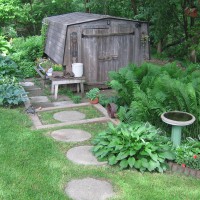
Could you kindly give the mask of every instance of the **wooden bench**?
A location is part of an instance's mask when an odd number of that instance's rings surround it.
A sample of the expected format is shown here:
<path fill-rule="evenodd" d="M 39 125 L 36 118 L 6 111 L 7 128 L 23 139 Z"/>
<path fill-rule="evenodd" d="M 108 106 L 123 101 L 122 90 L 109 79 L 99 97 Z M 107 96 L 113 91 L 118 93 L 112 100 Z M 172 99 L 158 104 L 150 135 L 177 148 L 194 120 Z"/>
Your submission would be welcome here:
<path fill-rule="evenodd" d="M 54 98 L 57 99 L 58 89 L 59 85 L 75 84 L 77 84 L 77 92 L 78 94 L 81 90 L 82 95 L 84 93 L 84 89 L 85 77 L 75 78 L 77 77 L 69 78 L 57 78 L 51 77 L 50 80 L 52 81 L 51 86 L 51 93 L 54 94 Z"/>
<path fill-rule="evenodd" d="M 36 70 L 36 71 L 44 81 L 51 81 L 51 93 L 54 94 L 54 98 L 57 99 L 58 91 L 58 89 L 59 85 L 76 84 L 77 84 L 77 92 L 78 94 L 81 90 L 82 95 L 84 93 L 84 89 L 85 77 L 75 78 L 77 77 L 68 77 L 70 78 L 64 77 L 61 75 L 64 73 L 60 72 L 53 72 L 53 76 L 51 77 L 46 76 L 45 71 L 42 69 L 38 67 L 33 68 Z"/>

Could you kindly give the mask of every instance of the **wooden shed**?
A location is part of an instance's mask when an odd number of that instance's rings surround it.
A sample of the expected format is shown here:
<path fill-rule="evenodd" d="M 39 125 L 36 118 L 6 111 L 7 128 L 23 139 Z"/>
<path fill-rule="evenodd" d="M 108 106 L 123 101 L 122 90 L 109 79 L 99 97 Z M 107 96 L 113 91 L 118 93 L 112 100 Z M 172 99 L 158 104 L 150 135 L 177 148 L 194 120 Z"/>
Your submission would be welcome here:
<path fill-rule="evenodd" d="M 53 61 L 66 67 L 66 71 L 71 71 L 71 64 L 75 62 L 83 63 L 84 67 L 84 74 L 87 84 L 104 84 L 108 79 L 108 71 L 116 71 L 130 63 L 134 63 L 139 65 L 145 60 L 149 60 L 148 22 L 137 21 L 106 15 L 104 15 L 76 12 L 67 14 L 49 17 L 46 18 L 42 21 L 48 26 L 45 48 L 45 52 Z"/>

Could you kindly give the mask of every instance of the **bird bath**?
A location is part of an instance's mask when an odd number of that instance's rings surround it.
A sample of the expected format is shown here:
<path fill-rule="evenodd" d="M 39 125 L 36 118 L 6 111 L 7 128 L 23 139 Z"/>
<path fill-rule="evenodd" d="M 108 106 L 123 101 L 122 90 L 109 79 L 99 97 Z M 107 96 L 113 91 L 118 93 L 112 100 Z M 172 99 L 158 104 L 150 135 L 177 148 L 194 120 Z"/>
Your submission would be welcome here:
<path fill-rule="evenodd" d="M 174 146 L 176 147 L 180 145 L 181 141 L 181 131 L 183 126 L 186 126 L 191 124 L 195 121 L 195 117 L 191 114 L 186 112 L 176 111 L 169 111 L 171 112 L 166 112 L 161 115 L 161 117 L 162 121 L 168 124 L 172 125 L 171 139 L 173 143 L 173 147 Z"/>

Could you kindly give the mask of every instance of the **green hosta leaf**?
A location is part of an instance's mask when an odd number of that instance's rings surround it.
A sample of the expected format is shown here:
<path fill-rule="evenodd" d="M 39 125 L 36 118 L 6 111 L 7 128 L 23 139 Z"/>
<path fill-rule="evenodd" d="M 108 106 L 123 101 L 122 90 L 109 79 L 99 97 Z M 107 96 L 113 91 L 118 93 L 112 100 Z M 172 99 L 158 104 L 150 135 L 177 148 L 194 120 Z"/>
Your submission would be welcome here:
<path fill-rule="evenodd" d="M 122 160 L 119 165 L 120 165 L 121 169 L 124 169 L 128 167 L 128 161 L 126 160 Z"/>
<path fill-rule="evenodd" d="M 149 153 L 144 150 L 140 152 L 140 155 L 149 156 Z"/>
<path fill-rule="evenodd" d="M 172 152 L 167 151 L 165 152 L 159 153 L 159 155 L 162 159 L 163 158 L 170 160 L 174 160 L 175 158 L 175 154 Z"/>
<path fill-rule="evenodd" d="M 128 159 L 128 163 L 131 168 L 133 168 L 133 167 L 135 163 L 135 158 L 133 157 L 129 157 Z"/>
<path fill-rule="evenodd" d="M 131 149 L 129 153 L 130 156 L 132 156 L 136 154 L 136 151 L 132 149 Z"/>
<path fill-rule="evenodd" d="M 147 159 L 145 158 L 143 158 L 141 159 L 142 165 L 144 168 L 148 168 L 149 167 L 149 163 Z"/>
<path fill-rule="evenodd" d="M 106 146 L 110 143 L 106 141 L 105 141 L 100 141 L 99 144 L 100 145 Z"/>
<path fill-rule="evenodd" d="M 102 146 L 98 145 L 96 147 L 95 145 L 92 149 L 92 152 L 96 153 L 98 150 L 102 148 Z"/>
<path fill-rule="evenodd" d="M 94 152 L 96 157 L 98 157 L 102 158 L 106 156 L 110 150 L 105 149 L 101 149 L 96 152 Z"/>
<path fill-rule="evenodd" d="M 134 166 L 136 169 L 140 169 L 142 166 L 142 161 L 140 160 L 136 160 Z"/>
<path fill-rule="evenodd" d="M 139 150 L 143 147 L 143 144 L 137 143 L 134 145 L 134 149 L 138 151 Z"/>
<path fill-rule="evenodd" d="M 163 173 L 164 169 L 160 166 L 157 167 L 159 172 L 162 173 Z"/>
<path fill-rule="evenodd" d="M 124 146 L 122 145 L 117 145 L 116 147 L 115 145 L 115 150 L 119 150 L 123 149 Z"/>
<path fill-rule="evenodd" d="M 113 155 L 109 157 L 108 162 L 110 165 L 114 165 L 118 162 L 116 158 L 117 157 Z"/>
<path fill-rule="evenodd" d="M 155 161 L 159 160 L 158 159 L 158 155 L 157 154 L 153 154 L 151 153 L 149 154 L 151 158 Z"/>
<path fill-rule="evenodd" d="M 155 170 L 157 166 L 158 168 L 160 166 L 159 162 L 157 162 L 150 160 L 149 163 L 148 170 L 151 171 Z"/>
<path fill-rule="evenodd" d="M 118 160 L 122 160 L 127 157 L 129 156 L 129 152 L 128 151 L 126 152 L 121 152 L 118 154 L 116 159 Z"/>
<path fill-rule="evenodd" d="M 120 140 L 117 140 L 113 139 L 108 146 L 111 147 L 121 146 L 119 147 L 123 146 L 118 144 L 121 144 Z M 120 149 L 121 149 L 121 148 L 120 147 Z"/>

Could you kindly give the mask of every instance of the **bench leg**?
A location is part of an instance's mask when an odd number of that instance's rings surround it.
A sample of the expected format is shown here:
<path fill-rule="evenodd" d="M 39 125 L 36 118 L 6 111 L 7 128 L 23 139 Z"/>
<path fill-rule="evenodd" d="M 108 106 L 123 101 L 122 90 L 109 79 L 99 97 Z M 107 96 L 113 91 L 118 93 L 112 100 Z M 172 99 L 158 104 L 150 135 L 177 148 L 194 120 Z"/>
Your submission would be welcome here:
<path fill-rule="evenodd" d="M 81 92 L 83 95 L 84 91 L 84 83 L 80 83 L 81 88 Z"/>
<path fill-rule="evenodd" d="M 77 93 L 79 93 L 80 89 L 79 83 L 77 83 Z"/>
<path fill-rule="evenodd" d="M 54 84 L 52 82 L 51 87 L 51 94 L 55 93 L 54 92 Z"/>
<path fill-rule="evenodd" d="M 58 89 L 58 85 L 55 85 L 54 98 L 57 99 Z"/>

